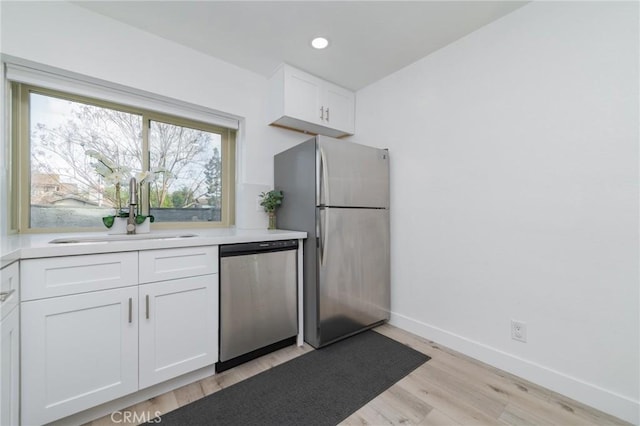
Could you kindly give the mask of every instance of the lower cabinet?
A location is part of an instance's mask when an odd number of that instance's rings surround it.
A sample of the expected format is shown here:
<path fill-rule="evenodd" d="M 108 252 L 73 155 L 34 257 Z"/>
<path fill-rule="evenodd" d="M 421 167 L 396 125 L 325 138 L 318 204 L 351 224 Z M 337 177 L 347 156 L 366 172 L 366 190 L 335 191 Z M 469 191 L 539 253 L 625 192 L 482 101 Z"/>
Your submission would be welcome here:
<path fill-rule="evenodd" d="M 218 291 L 217 273 L 135 286 L 22 302 L 22 425 L 36 425 L 51 422 L 206 366 L 214 364 L 217 360 L 218 329 L 217 322 Z"/>
<path fill-rule="evenodd" d="M 22 287 L 30 289 L 20 305 L 21 395 L 20 415 L 22 424 L 32 426 L 55 421 L 215 363 L 218 357 L 218 299 L 217 246 L 205 246 L 103 254 L 25 260 L 20 262 L 23 273 Z M 5 422 L 4 405 L 1 424 L 18 424 L 18 420 Z"/>
<path fill-rule="evenodd" d="M 218 307 L 217 275 L 214 274 L 153 283 L 139 286 L 140 333 L 139 338 L 139 385 L 141 389 L 211 364 L 217 362 L 218 322 L 216 311 L 213 306 Z"/>
<path fill-rule="evenodd" d="M 30 301 L 22 303 L 22 425 L 36 425 L 53 421 L 138 390 L 138 322 L 135 316 L 138 298 L 138 286 Z"/>
<path fill-rule="evenodd" d="M 20 312 L 19 304 L 20 294 L 19 261 L 0 269 L 0 425 L 18 425 L 19 421 L 20 349 Z"/>
<path fill-rule="evenodd" d="M 5 317 L 0 320 L 0 337 L 1 339 L 0 348 L 0 425 L 19 425 L 19 307 L 14 307 Z"/>

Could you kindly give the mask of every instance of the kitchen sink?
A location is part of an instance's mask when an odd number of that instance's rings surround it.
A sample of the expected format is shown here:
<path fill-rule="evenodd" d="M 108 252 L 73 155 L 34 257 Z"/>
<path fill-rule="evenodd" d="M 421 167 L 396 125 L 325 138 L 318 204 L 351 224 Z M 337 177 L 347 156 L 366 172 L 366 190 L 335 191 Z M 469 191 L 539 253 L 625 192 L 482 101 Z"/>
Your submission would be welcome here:
<path fill-rule="evenodd" d="M 94 236 L 77 236 L 65 238 L 60 238 L 52 240 L 48 243 L 55 244 L 91 243 L 119 242 L 123 241 L 144 240 L 176 239 L 196 237 L 198 236 L 195 234 L 176 234 L 154 233 L 147 234 L 130 234 L 116 235 Z"/>

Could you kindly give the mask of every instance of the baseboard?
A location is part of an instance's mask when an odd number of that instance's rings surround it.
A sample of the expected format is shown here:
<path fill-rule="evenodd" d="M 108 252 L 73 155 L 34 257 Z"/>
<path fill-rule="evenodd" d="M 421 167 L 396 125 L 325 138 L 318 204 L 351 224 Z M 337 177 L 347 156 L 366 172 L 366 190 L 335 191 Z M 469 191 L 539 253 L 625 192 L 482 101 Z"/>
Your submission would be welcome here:
<path fill-rule="evenodd" d="M 513 374 L 539 385 L 636 425 L 640 423 L 640 403 L 629 398 L 615 393 L 552 369 L 518 357 L 497 349 L 403 315 L 392 312 L 389 323 L 397 327 L 438 343 L 485 363 Z"/>

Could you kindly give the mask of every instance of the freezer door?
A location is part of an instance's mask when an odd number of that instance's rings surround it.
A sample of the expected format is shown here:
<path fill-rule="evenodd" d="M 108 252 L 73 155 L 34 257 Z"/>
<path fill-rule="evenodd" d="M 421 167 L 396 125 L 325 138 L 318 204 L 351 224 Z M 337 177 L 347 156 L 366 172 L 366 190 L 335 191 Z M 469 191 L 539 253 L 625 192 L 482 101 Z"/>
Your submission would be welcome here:
<path fill-rule="evenodd" d="M 389 247 L 389 220 L 388 209 L 318 208 L 318 246 L 317 254 L 318 270 L 319 344 L 322 345 L 358 331 L 380 321 L 389 319 L 390 290 Z"/>
<path fill-rule="evenodd" d="M 375 148 L 322 136 L 317 136 L 316 175 L 316 200 L 318 206 L 363 207 L 387 208 L 389 204 L 389 158 L 387 150 Z"/>

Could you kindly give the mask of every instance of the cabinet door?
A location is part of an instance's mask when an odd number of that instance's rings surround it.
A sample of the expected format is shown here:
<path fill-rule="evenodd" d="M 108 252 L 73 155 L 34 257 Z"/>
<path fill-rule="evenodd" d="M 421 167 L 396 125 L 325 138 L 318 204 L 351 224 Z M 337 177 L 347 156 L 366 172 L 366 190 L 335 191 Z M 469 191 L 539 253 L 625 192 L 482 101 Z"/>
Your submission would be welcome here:
<path fill-rule="evenodd" d="M 285 113 L 289 116 L 312 123 L 323 125 L 325 124 L 321 118 L 324 117 L 324 112 L 320 110 L 322 106 L 321 102 L 323 86 L 323 81 L 307 73 L 288 67 L 285 70 L 285 95 L 284 104 L 286 109 Z"/>
<path fill-rule="evenodd" d="M 128 394 L 138 389 L 138 348 L 137 287 L 121 288 L 21 303 L 22 315 L 21 329 L 22 333 L 22 402 L 21 409 L 22 423 L 27 425 L 47 423 Z"/>
<path fill-rule="evenodd" d="M 217 361 L 218 329 L 217 307 L 218 303 L 218 274 L 213 274 L 142 285 L 139 288 L 140 334 L 139 384 L 141 389 L 200 368 L 213 364 Z"/>
<path fill-rule="evenodd" d="M 353 93 L 347 90 L 329 83 L 325 84 L 326 89 L 323 93 L 324 119 L 324 124 L 328 127 L 342 131 L 348 134 L 353 134 L 355 130 L 354 113 L 355 115 L 355 98 Z"/>
<path fill-rule="evenodd" d="M 0 321 L 0 387 L 0 425 L 19 425 L 19 312 L 19 308 L 15 307 L 5 318 Z"/>

